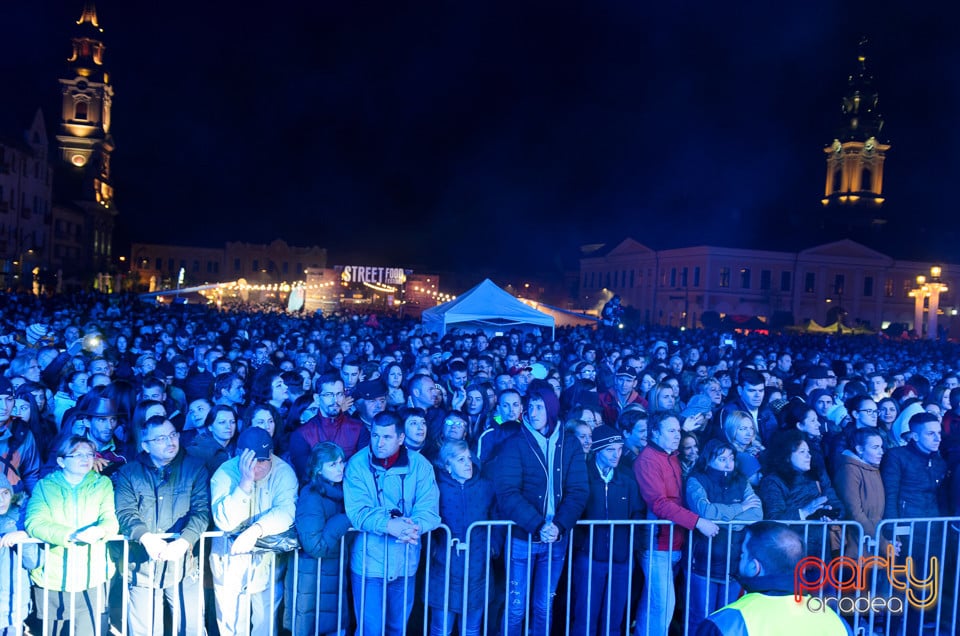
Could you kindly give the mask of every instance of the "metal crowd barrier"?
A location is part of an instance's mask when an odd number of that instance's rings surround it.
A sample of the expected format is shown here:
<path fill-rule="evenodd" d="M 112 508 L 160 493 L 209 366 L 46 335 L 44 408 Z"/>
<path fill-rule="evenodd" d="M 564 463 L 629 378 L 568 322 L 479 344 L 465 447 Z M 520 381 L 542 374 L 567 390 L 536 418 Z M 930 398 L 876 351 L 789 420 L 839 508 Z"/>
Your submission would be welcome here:
<path fill-rule="evenodd" d="M 383 541 L 385 550 L 402 549 L 393 537 L 376 537 L 351 531 L 340 544 L 336 609 L 337 633 L 371 634 L 365 622 L 375 617 L 381 628 L 371 633 L 387 634 L 386 620 L 394 613 L 413 605 L 410 621 L 403 625 L 402 634 L 458 633 L 464 636 L 510 634 L 509 603 L 522 603 L 522 624 L 512 632 L 536 636 L 533 622 L 538 599 L 533 598 L 534 577 L 560 578 L 555 597 L 546 600 L 553 633 L 574 636 L 614 633 L 641 636 L 634 622 L 651 608 L 651 597 L 641 569 L 641 555 L 655 547 L 654 528 L 668 532 L 670 542 L 678 528 L 667 521 L 581 521 L 563 547 L 545 546 L 517 533 L 517 526 L 507 521 L 488 521 L 471 524 L 464 541 L 454 538 L 446 525 L 421 538 L 420 562 L 412 563 L 410 550 L 404 550 L 400 568 L 417 572 L 412 588 L 404 585 L 400 595 L 367 591 L 367 584 L 383 582 L 369 572 L 366 558 L 360 572 L 350 572 L 351 550 L 367 554 L 372 541 Z M 960 578 L 960 517 L 882 521 L 875 536 L 866 536 L 856 521 L 786 522 L 803 536 L 810 560 L 803 581 L 812 612 L 827 607 L 837 610 L 858 634 L 958 634 Z M 315 605 L 307 610 L 298 607 L 302 556 L 296 551 L 284 554 L 269 553 L 269 624 L 249 633 L 273 636 L 282 628 L 295 636 L 314 635 L 319 629 L 321 611 L 332 609 L 321 602 L 322 558 L 316 562 Z M 673 620 L 686 633 L 692 633 L 691 610 L 702 602 L 701 614 L 735 600 L 740 591 L 736 580 L 739 554 L 733 548 L 733 532 L 722 533 L 719 553 L 727 555 L 720 568 L 714 568 L 715 539 L 696 538 L 705 543 L 707 582 L 717 585 L 717 603 L 694 593 L 693 532 L 688 532 L 676 574 L 677 604 Z M 108 538 L 107 542 L 122 544 L 120 563 L 107 562 L 108 583 L 96 592 L 95 605 L 114 619 L 110 630 L 126 636 L 129 612 L 163 612 L 163 607 L 129 608 L 128 574 L 129 544 L 122 536 Z M 225 535 L 220 532 L 204 532 L 198 549 L 201 579 L 197 587 L 196 612 L 188 620 L 188 631 L 200 634 L 217 611 L 203 600 L 209 585 L 209 542 Z M 546 573 L 534 572 L 530 557 L 521 565 L 526 592 L 523 598 L 510 599 L 510 565 L 516 551 L 538 552 Z M 620 531 L 632 550 L 624 563 L 615 561 L 613 540 L 603 554 L 593 554 L 594 539 Z M 12 588 L 16 634 L 23 633 L 22 599 L 32 592 L 14 572 Z M 454 604 L 450 591 L 456 577 L 454 562 L 462 564 L 461 595 Z M 623 610 L 614 615 L 609 607 L 615 595 L 627 596 Z M 583 619 L 577 615 L 578 603 L 587 616 L 596 616 L 580 631 Z M 23 550 L 15 550 L 15 571 L 23 569 Z M 76 618 L 78 598 L 70 597 L 69 618 Z M 95 634 L 102 636 L 107 625 L 95 619 Z M 44 559 L 51 548 L 31 539 L 24 543 L 41 545 Z M 122 605 L 111 613 L 109 603 L 116 598 Z M 45 634 L 49 628 L 48 611 L 42 625 Z M 283 599 L 284 614 L 273 612 Z M 719 523 L 729 530 L 742 524 Z M 552 550 L 564 549 L 562 561 Z M 50 592 L 38 595 L 47 604 Z M 118 596 L 110 597 L 111 582 Z M 593 590 L 595 579 L 603 590 Z"/>

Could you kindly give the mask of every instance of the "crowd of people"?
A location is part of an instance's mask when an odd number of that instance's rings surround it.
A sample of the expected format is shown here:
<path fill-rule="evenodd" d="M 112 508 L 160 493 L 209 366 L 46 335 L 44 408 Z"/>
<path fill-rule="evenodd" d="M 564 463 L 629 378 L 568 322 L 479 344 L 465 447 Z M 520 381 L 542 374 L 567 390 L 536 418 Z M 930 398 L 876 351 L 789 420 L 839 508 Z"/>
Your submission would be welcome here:
<path fill-rule="evenodd" d="M 402 634 L 415 611 L 425 612 L 430 634 L 550 634 L 559 586 L 568 586 L 573 634 L 666 634 L 683 619 L 690 634 L 717 628 L 708 615 L 765 583 L 740 562 L 749 526 L 764 519 L 808 523 L 802 534 L 808 550 L 857 556 L 877 551 L 918 555 L 956 529 L 913 523 L 910 535 L 877 534 L 882 520 L 960 516 L 960 352 L 953 343 L 852 336 L 736 335 L 655 327 L 560 329 L 553 338 L 539 331 L 426 333 L 417 321 L 362 315 L 295 315 L 141 303 L 135 297 L 82 294 L 41 299 L 29 295 L 0 297 L 0 508 L 0 629 L 13 628 L 27 615 L 55 633 L 93 634 L 119 617 L 117 563 L 127 563 L 128 633 L 296 634 Z M 199 542 L 207 530 L 221 530 L 200 562 Z M 836 520 L 859 522 L 866 536 L 837 530 Z M 472 523 L 510 521 L 492 531 L 468 533 Z M 656 521 L 645 534 L 625 522 Z M 298 553 L 296 581 L 288 555 Z M 682 559 L 689 557 L 691 568 L 678 576 Z M 563 582 L 570 553 L 572 577 Z"/>

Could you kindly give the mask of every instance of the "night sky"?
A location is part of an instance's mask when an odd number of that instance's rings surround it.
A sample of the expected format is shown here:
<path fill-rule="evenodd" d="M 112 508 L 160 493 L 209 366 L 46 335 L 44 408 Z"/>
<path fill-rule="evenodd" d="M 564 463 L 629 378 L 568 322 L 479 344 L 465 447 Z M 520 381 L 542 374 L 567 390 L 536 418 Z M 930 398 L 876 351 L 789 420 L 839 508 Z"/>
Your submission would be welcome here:
<path fill-rule="evenodd" d="M 955 36 L 956 11 L 917 2 L 687 3 L 463 0 L 402 2 L 139 2 L 104 0 L 96 3 L 114 86 L 115 183 L 122 224 L 120 240 L 221 246 L 225 240 L 324 245 L 330 261 L 437 268 L 548 271 L 576 259 L 578 245 L 633 237 L 654 248 L 701 244 L 773 248 L 820 235 L 811 215 L 819 212 L 825 170 L 822 149 L 836 134 L 846 77 L 854 69 L 859 36 L 871 38 L 868 62 L 876 80 L 889 143 L 884 187 L 899 255 L 960 261 L 950 248 L 960 241 L 955 215 L 960 77 L 960 39 Z M 27 127 L 32 110 L 43 105 L 53 138 L 59 105 L 57 79 L 64 69 L 72 26 L 82 10 L 83 0 L 34 0 L 2 4 L 4 128 Z"/>

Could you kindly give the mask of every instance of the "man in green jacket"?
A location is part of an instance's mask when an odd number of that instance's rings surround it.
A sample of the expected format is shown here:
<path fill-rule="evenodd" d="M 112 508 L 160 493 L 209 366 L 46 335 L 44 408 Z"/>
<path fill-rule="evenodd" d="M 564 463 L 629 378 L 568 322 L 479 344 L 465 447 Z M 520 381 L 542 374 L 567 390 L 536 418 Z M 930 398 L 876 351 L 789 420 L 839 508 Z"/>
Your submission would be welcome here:
<path fill-rule="evenodd" d="M 805 554 L 803 539 L 786 525 L 770 521 L 760 521 L 747 527 L 739 565 L 740 582 L 749 593 L 736 601 L 713 613 L 698 628 L 696 636 L 730 636 L 799 635 L 816 634 L 826 636 L 853 636 L 849 625 L 824 603 L 815 603 L 812 607 L 806 601 L 811 597 L 802 597 L 800 601 L 795 600 L 795 568 Z"/>

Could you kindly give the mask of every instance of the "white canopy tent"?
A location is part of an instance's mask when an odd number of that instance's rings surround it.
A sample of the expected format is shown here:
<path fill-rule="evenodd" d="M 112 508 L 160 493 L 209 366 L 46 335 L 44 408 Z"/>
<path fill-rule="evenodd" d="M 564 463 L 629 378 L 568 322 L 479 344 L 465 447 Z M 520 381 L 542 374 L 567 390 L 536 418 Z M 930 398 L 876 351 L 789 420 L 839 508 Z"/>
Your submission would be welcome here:
<path fill-rule="evenodd" d="M 442 336 L 455 327 L 471 331 L 481 330 L 490 335 L 505 332 L 510 329 L 518 328 L 523 331 L 530 331 L 534 329 L 550 329 L 551 339 L 554 334 L 555 321 L 553 317 L 536 310 L 524 304 L 489 280 L 487 279 L 453 300 L 422 312 L 422 321 L 425 331 L 438 333 Z"/>

